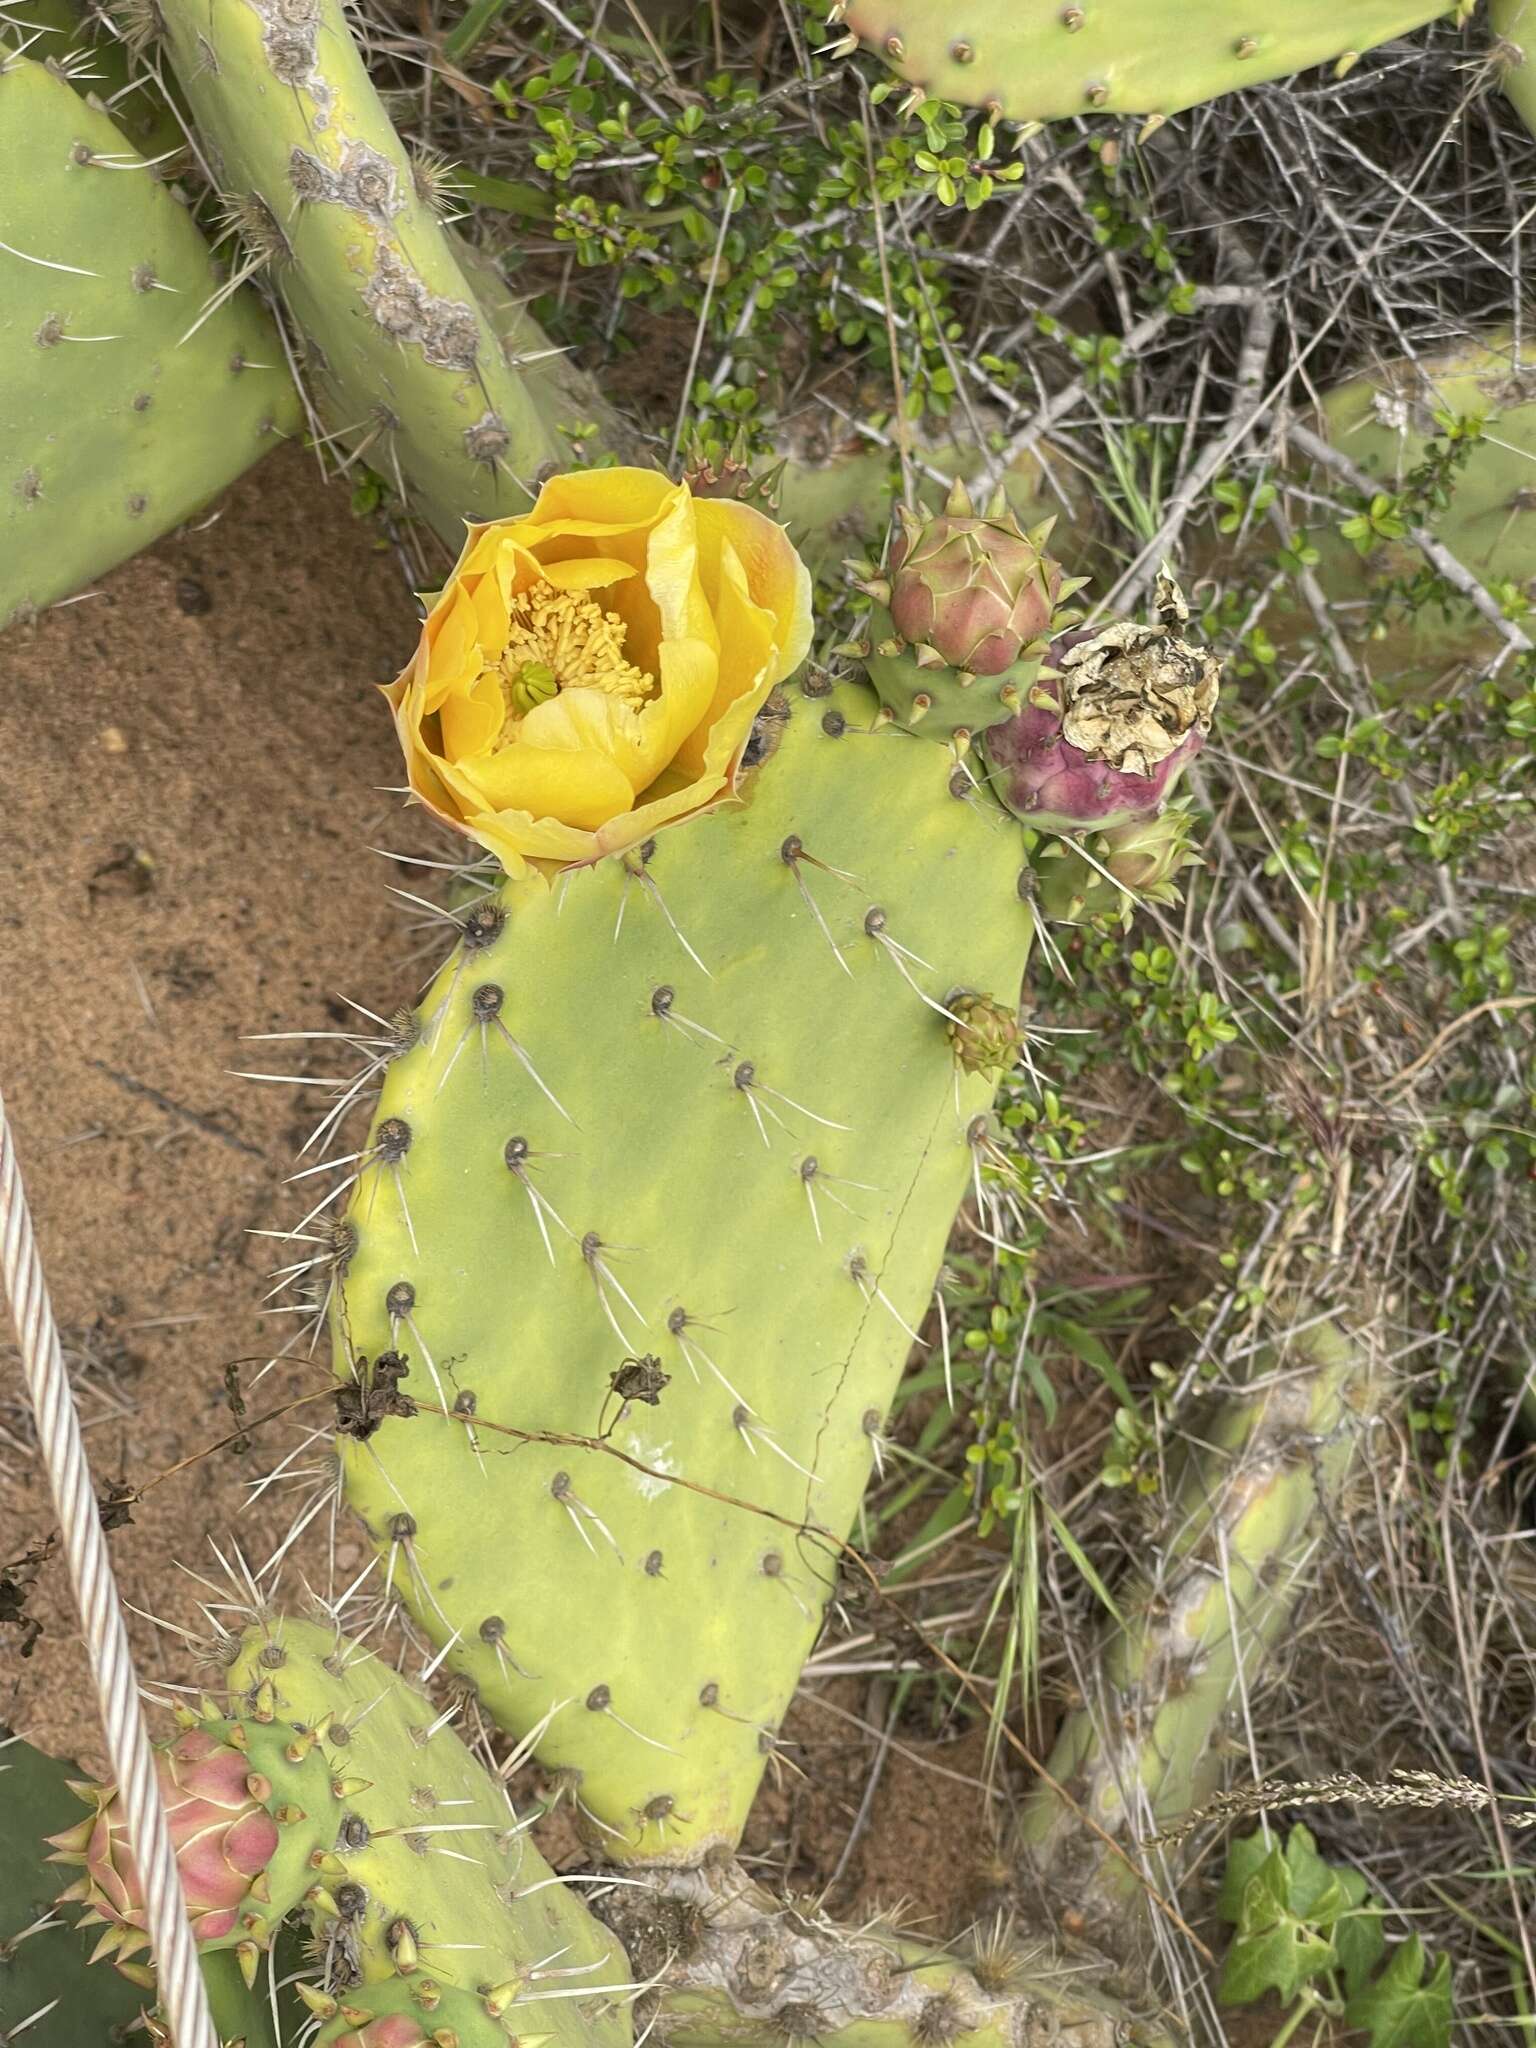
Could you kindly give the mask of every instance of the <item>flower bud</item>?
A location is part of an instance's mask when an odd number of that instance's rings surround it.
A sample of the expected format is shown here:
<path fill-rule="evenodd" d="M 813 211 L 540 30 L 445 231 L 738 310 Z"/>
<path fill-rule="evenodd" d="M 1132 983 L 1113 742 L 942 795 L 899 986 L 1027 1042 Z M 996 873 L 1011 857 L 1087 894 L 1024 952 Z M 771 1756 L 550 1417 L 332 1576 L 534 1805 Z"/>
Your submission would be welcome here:
<path fill-rule="evenodd" d="M 1000 675 L 1018 661 L 1025 648 L 1049 633 L 1062 585 L 1062 567 L 1042 551 L 1049 525 L 1026 534 L 999 494 L 983 517 L 975 514 L 964 483 L 956 481 L 944 511 L 924 522 L 907 512 L 891 549 L 889 610 L 896 632 L 908 643 L 931 652 L 930 665 L 943 664 L 974 677 Z"/>
<path fill-rule="evenodd" d="M 951 1019 L 946 1028 L 957 1062 L 965 1073 L 998 1076 L 1012 1066 L 1023 1040 L 1016 1007 L 1010 1008 L 985 995 L 967 991 L 950 997 L 945 1006 Z"/>

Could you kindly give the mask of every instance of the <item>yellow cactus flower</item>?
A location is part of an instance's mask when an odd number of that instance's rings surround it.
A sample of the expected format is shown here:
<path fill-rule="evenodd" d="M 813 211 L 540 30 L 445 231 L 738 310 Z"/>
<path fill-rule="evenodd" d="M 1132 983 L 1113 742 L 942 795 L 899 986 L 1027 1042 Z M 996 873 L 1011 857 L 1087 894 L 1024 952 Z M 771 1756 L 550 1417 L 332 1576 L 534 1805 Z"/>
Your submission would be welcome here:
<path fill-rule="evenodd" d="M 713 806 L 729 794 L 755 716 L 772 688 L 804 660 L 811 637 L 811 579 L 781 527 L 761 512 L 733 500 L 700 498 L 654 471 L 614 467 L 549 479 L 528 514 L 472 527 L 453 573 L 433 604 L 412 662 L 387 691 L 414 793 L 435 814 L 491 851 L 514 878 L 538 866 L 582 864 L 639 845 L 664 826 Z"/>

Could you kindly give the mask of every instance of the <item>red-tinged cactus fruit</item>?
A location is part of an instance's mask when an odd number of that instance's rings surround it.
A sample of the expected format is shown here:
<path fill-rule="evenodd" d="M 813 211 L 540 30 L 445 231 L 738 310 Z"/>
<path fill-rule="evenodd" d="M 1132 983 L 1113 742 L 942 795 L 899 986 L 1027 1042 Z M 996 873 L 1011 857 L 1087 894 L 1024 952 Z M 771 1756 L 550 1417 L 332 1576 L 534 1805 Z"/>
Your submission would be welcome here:
<path fill-rule="evenodd" d="M 988 729 L 983 742 L 994 790 L 1011 811 L 1036 830 L 1063 833 L 1105 831 L 1157 815 L 1209 731 L 1218 694 L 1220 669 L 1215 657 L 1179 638 L 1176 629 L 1188 622 L 1188 609 L 1171 577 L 1157 582 L 1157 623 L 1115 622 L 1096 631 L 1064 635 L 1054 643 L 1026 703 L 1007 723 Z"/>
<path fill-rule="evenodd" d="M 341 1813 L 326 1763 L 306 1733 L 279 1725 L 267 1728 L 216 1719 L 186 1728 L 154 1758 L 194 1933 L 204 1947 L 236 1947 L 249 1968 L 275 1925 L 313 1879 L 309 1858 L 329 1847 Z M 110 1922 L 96 1955 L 113 1955 L 121 1968 L 146 1947 L 143 1893 L 123 1806 L 114 1787 L 81 1783 L 76 1788 L 95 1810 L 80 1824 L 50 1839 L 56 1862 L 79 1867 L 79 1877 L 62 1898 L 86 1903 L 84 1922 Z"/>
<path fill-rule="evenodd" d="M 1023 529 L 1000 488 L 979 515 L 964 481 L 956 479 L 942 511 L 929 515 L 901 506 L 884 571 L 853 563 L 858 587 L 873 601 L 867 641 L 857 645 L 882 704 L 899 721 L 941 737 L 977 732 L 1010 717 L 1025 700 L 1051 638 L 1074 621 L 1060 607 L 1083 581 L 1065 578 L 1060 564 L 1044 551 L 1052 521 Z"/>
<path fill-rule="evenodd" d="M 1043 552 L 1051 521 L 1027 533 L 1018 523 L 1000 489 L 983 515 L 977 515 L 964 480 L 955 480 L 943 511 L 925 520 L 904 506 L 899 514 L 901 529 L 891 543 L 888 607 L 895 632 L 912 645 L 932 650 L 941 662 L 973 676 L 998 676 L 1018 661 L 1026 648 L 1049 635 L 1064 581 L 1061 565 Z"/>

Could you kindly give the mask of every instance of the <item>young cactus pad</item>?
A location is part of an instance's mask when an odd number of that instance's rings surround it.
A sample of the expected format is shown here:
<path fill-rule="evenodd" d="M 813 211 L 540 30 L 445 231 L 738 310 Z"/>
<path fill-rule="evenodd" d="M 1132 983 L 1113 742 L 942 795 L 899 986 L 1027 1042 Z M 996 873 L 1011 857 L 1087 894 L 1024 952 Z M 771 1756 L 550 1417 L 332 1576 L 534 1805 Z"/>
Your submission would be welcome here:
<path fill-rule="evenodd" d="M 346 1958 L 342 1978 L 366 1987 L 403 1982 L 479 1994 L 492 1989 L 517 2033 L 562 2048 L 625 2048 L 631 2032 L 621 1996 L 630 1979 L 627 1962 L 612 1935 L 588 1914 L 578 1895 L 557 1880 L 519 1822 L 504 1788 L 470 1752 L 428 1697 L 361 1646 L 313 1624 L 283 1618 L 252 1628 L 228 1674 L 235 1702 L 250 1718 L 272 1714 L 313 1731 L 334 1773 L 344 1814 L 309 1901 L 312 1924 Z"/>
<path fill-rule="evenodd" d="M 73 593 L 198 510 L 299 423 L 298 404 L 273 324 L 251 292 L 238 292 L 197 326 L 221 275 L 188 213 L 107 117 L 43 64 L 0 51 L 0 459 L 0 626 Z"/>
<path fill-rule="evenodd" d="M 1452 11 L 1445 0 L 1288 0 L 1283 8 L 1221 0 L 1017 0 L 841 0 L 832 17 L 845 21 L 847 38 L 881 55 L 926 96 L 990 109 L 999 117 L 1018 122 L 1066 118 L 1092 112 L 1164 117 L 1226 93 L 1325 62 L 1346 66 L 1367 49 Z"/>
<path fill-rule="evenodd" d="M 570 457 L 557 421 L 572 414 L 558 391 L 559 366 L 551 359 L 529 373 L 508 361 L 518 344 L 492 327 L 379 99 L 338 0 L 251 0 L 210 10 L 204 0 L 162 0 L 167 47 L 220 183 L 253 257 L 261 261 L 303 338 L 305 379 L 335 430 L 456 545 L 466 519 L 492 518 L 525 506 L 535 474 Z M 543 337 L 527 322 L 526 353 L 549 356 Z"/>
<path fill-rule="evenodd" d="M 610 1857 L 685 1863 L 737 1838 L 834 1582 L 891 1392 L 924 1315 L 996 1080 L 960 1068 L 944 999 L 964 990 L 1016 1003 L 1031 922 L 1019 895 L 1022 836 L 945 747 L 885 724 L 867 687 L 816 680 L 768 700 L 738 805 L 663 832 L 639 855 L 506 890 L 480 907 L 421 1008 L 416 1040 L 391 1064 L 357 1176 L 332 1294 L 336 1358 L 353 1418 L 341 1441 L 346 1487 L 414 1615 L 500 1723 L 519 1734 L 545 1724 L 539 1754 L 565 1772 Z M 400 1358 L 421 1413 L 394 1413 Z"/>
<path fill-rule="evenodd" d="M 189 1714 L 158 1760 L 184 1885 L 217 2008 L 239 2014 L 239 1990 L 222 1965 L 227 1956 L 247 1986 L 265 1976 L 263 1957 L 289 1914 L 300 1913 L 326 1966 L 324 1982 L 297 1990 L 311 2013 L 332 2017 L 331 1990 L 407 1987 L 406 2002 L 422 2009 L 455 1988 L 511 2018 L 517 2032 L 563 2048 L 624 2048 L 631 2035 L 622 2002 L 629 1968 L 614 1938 L 554 1876 L 521 1827 L 503 1786 L 468 1751 L 429 1699 L 360 1645 L 308 1623 L 275 1620 L 253 1626 L 231 1663 L 227 1710 Z M 63 1900 L 81 1899 L 108 1930 L 97 1948 L 142 1985 L 150 1986 L 136 1873 L 124 1846 L 115 1791 L 79 1786 L 93 1812 L 52 1839 L 78 1878 Z"/>

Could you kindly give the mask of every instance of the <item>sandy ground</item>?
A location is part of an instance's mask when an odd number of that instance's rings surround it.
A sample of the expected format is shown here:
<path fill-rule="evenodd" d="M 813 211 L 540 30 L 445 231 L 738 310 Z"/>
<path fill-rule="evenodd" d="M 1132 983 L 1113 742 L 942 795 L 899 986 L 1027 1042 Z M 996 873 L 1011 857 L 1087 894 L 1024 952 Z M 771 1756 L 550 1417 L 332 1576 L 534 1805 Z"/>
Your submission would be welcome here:
<path fill-rule="evenodd" d="M 171 539 L 107 579 L 98 594 L 0 638 L 0 1067 L 66 1347 L 82 1368 L 80 1395 L 97 1480 L 149 1489 L 110 1539 L 121 1591 L 131 1606 L 195 1627 L 197 1588 L 178 1565 L 220 1576 L 209 1545 L 234 1539 L 258 1566 L 284 1538 L 308 1484 L 250 1502 L 250 1488 L 297 1440 L 298 1420 L 267 1426 L 249 1451 L 200 1454 L 232 1429 L 224 1377 L 233 1363 L 257 1414 L 320 1384 L 320 1371 L 287 1364 L 249 1385 L 281 1335 L 256 1309 L 281 1248 L 259 1235 L 296 1216 L 285 1178 L 307 1123 L 298 1094 L 235 1079 L 234 1068 L 293 1069 L 294 1050 L 242 1044 L 243 1033 L 352 1024 L 342 996 L 386 1012 L 412 994 L 424 966 L 407 919 L 385 891 L 410 875 L 365 848 L 425 848 L 421 822 L 402 813 L 393 735 L 372 686 L 398 669 L 414 640 L 415 607 L 393 556 L 295 449 L 274 457 L 235 489 L 212 526 Z M 760 1799 L 747 1849 L 784 1882 L 851 1910 L 904 1900 L 938 1932 L 985 1845 L 984 1795 L 943 1772 L 974 1773 L 980 1740 L 931 1751 L 901 1739 L 861 1812 L 874 1740 L 822 1703 L 801 1700 L 788 1726 L 796 1766 Z M 62 1562 L 50 1560 L 27 1589 L 26 1626 L 0 1619 L 0 1718 L 40 1743 L 101 1767 L 102 1751 Z M 17 1361 L 0 1344 L 0 1570 L 27 1556 L 54 1527 L 46 1485 L 29 1452 Z M 146 1680 L 178 1684 L 195 1675 L 182 1645 L 130 1612 L 133 1644 Z M 285 1599 L 328 1570 L 318 1522 L 284 1565 Z M 869 1710 L 862 1681 L 840 1681 L 828 1695 L 845 1716 Z M 337 1562 L 344 1570 L 364 1555 L 342 1521 Z"/>
<path fill-rule="evenodd" d="M 409 931 L 385 893 L 397 872 L 362 849 L 412 838 L 389 784 L 400 780 L 386 712 L 371 687 L 398 668 L 414 637 L 415 606 L 392 557 L 294 449 L 249 474 L 205 530 L 174 537 L 107 579 L 98 593 L 0 637 L 0 1067 L 65 1344 L 91 1360 L 82 1392 L 96 1477 L 144 1486 L 230 1429 L 223 1375 L 233 1360 L 247 1383 L 278 1340 L 276 1324 L 254 1313 L 277 1247 L 248 1233 L 294 1216 L 283 1182 L 294 1152 L 298 1096 L 233 1078 L 232 1068 L 287 1065 L 241 1034 L 334 1023 L 338 997 L 404 994 Z M 183 1621 L 195 1618 L 177 1561 L 205 1570 L 209 1538 L 233 1535 L 258 1563 L 285 1530 L 289 1504 L 275 1497 L 244 1513 L 247 1483 L 267 1467 L 281 1429 L 242 1458 L 222 1450 L 152 1489 L 110 1541 L 125 1600 Z M 0 1625 L 0 1716 L 48 1746 L 95 1756 L 98 1743 L 62 1566 L 43 1568 L 27 1606 L 44 1631 L 24 1658 L 22 1629 Z M 0 1567 L 47 1536 L 53 1517 L 39 1467 L 15 1447 L 25 1429 L 15 1355 L 0 1355 Z M 138 1622 L 133 1635 L 146 1677 L 166 1671 L 165 1640 Z M 304 1383 L 283 1369 L 254 1389 L 253 1406 L 274 1407 Z"/>

